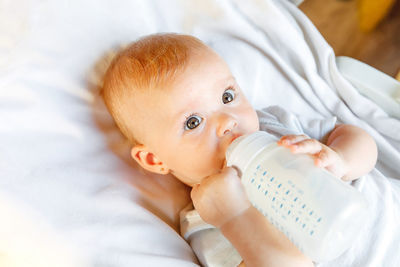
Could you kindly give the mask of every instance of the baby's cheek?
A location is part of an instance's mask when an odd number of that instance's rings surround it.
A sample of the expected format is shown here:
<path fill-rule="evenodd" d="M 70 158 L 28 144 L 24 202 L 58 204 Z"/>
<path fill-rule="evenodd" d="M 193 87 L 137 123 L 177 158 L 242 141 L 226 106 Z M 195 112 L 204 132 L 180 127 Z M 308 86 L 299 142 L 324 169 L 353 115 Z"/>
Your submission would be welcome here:
<path fill-rule="evenodd" d="M 224 158 L 223 158 L 208 156 L 209 157 L 205 157 L 198 160 L 198 164 L 197 168 L 198 172 L 201 176 L 205 177 L 218 173 L 221 169 L 223 165 L 224 161 Z"/>
<path fill-rule="evenodd" d="M 200 139 L 197 146 L 193 147 L 187 148 L 184 154 L 182 159 L 185 163 L 185 172 L 192 177 L 206 177 L 218 173 L 221 169 L 223 165 L 225 158 L 225 152 L 224 147 L 220 147 L 220 140 L 216 138 L 210 133 L 207 137 Z"/>
<path fill-rule="evenodd" d="M 257 114 L 255 110 L 250 106 L 249 106 L 245 113 L 246 115 L 244 119 L 245 120 L 241 122 L 246 125 L 247 130 L 250 132 L 258 131 L 259 129 L 259 122 Z"/>

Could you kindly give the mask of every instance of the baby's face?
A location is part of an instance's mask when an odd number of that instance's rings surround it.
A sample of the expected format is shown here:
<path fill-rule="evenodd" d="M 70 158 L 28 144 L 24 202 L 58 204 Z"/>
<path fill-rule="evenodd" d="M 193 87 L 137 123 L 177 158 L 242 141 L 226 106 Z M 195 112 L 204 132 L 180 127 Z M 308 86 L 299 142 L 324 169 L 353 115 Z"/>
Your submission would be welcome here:
<path fill-rule="evenodd" d="M 182 74 L 178 76 L 171 88 L 153 91 L 147 95 L 142 95 L 135 105 L 140 109 L 140 137 L 143 142 L 159 160 L 165 164 L 172 174 L 188 185 L 193 186 L 209 175 L 217 173 L 225 164 L 225 152 L 235 137 L 259 130 L 258 118 L 255 111 L 249 103 L 240 89 L 225 62 L 214 52 L 205 50 L 194 58 Z"/>

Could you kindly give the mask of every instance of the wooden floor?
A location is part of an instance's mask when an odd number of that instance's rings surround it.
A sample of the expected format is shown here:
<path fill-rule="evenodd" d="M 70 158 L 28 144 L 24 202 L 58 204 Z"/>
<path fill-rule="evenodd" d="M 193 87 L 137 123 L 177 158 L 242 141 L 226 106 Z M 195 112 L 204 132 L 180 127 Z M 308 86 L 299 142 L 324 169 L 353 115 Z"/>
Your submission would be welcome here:
<path fill-rule="evenodd" d="M 400 71 L 400 0 L 398 0 L 387 18 L 371 33 L 363 33 L 359 30 L 358 25 L 356 7 L 356 0 L 305 0 L 299 7 L 311 20 L 316 26 L 331 46 L 334 48 L 336 55 L 341 55 L 353 57 L 366 63 L 388 74 L 393 77 Z"/>

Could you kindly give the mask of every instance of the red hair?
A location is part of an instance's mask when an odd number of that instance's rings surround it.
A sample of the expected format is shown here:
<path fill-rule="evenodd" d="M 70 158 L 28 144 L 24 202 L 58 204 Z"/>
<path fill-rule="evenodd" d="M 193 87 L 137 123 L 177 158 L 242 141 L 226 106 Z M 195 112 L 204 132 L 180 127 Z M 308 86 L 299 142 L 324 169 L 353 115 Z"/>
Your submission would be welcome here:
<path fill-rule="evenodd" d="M 139 92 L 145 92 L 149 90 L 165 88 L 172 84 L 177 74 L 183 72 L 193 53 L 200 50 L 203 50 L 208 47 L 198 39 L 192 36 L 172 33 L 166 34 L 157 34 L 146 36 L 132 43 L 126 48 L 118 53 L 111 63 L 104 77 L 102 96 L 109 111 L 117 125 L 126 138 L 134 145 L 137 141 L 129 124 L 126 113 L 131 99 Z"/>

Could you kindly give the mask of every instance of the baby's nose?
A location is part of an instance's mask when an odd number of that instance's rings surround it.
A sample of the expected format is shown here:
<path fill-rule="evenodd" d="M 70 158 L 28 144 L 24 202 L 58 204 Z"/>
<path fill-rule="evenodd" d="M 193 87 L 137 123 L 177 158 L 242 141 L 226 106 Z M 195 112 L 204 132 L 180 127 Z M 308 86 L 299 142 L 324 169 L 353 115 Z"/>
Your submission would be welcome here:
<path fill-rule="evenodd" d="M 226 118 L 221 121 L 220 126 L 217 133 L 220 137 L 224 136 L 228 134 L 234 129 L 237 127 L 237 122 L 232 117 L 228 116 Z"/>

